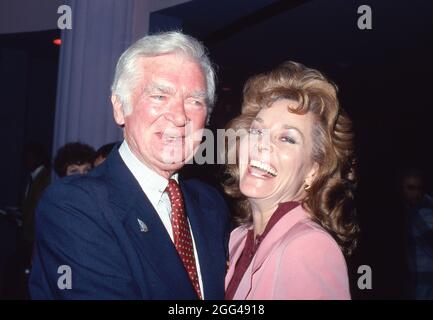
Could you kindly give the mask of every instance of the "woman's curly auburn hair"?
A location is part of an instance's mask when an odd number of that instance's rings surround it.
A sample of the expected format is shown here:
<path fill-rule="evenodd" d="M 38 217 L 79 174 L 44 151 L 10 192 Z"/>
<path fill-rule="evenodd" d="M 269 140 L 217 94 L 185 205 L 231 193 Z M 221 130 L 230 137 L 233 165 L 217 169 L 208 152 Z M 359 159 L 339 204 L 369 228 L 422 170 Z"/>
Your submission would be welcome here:
<path fill-rule="evenodd" d="M 235 130 L 243 129 L 248 130 L 253 120 L 262 108 L 268 107 L 278 99 L 289 99 L 298 102 L 297 107 L 288 109 L 289 112 L 301 115 L 310 112 L 314 114 L 316 123 L 313 127 L 313 144 L 312 157 L 319 167 L 314 180 L 302 201 L 302 205 L 310 214 L 312 219 L 320 225 L 332 235 L 346 255 L 350 255 L 356 246 L 356 237 L 359 231 L 358 225 L 355 221 L 354 190 L 356 185 L 355 172 L 355 160 L 351 122 L 344 110 L 340 108 L 337 96 L 337 87 L 320 72 L 306 67 L 299 63 L 289 61 L 284 63 L 269 73 L 260 74 L 249 79 L 245 85 L 243 92 L 244 98 L 241 115 L 231 121 L 226 127 Z M 223 183 L 224 190 L 230 196 L 236 199 L 236 221 L 240 224 L 247 224 L 252 223 L 252 214 L 250 205 L 247 198 L 241 194 L 239 187 L 239 170 L 236 164 L 225 165 L 225 173 L 228 177 Z M 238 152 L 238 150 L 226 150 L 229 152 Z"/>

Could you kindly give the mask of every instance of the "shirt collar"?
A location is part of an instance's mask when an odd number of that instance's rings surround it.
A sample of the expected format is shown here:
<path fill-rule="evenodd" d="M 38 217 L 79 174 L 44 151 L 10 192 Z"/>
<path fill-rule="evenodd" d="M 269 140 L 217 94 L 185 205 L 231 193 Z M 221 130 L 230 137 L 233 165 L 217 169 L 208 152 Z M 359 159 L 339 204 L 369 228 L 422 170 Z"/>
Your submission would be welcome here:
<path fill-rule="evenodd" d="M 122 159 L 125 163 L 128 168 L 136 179 L 152 205 L 156 208 L 165 190 L 168 185 L 168 179 L 161 176 L 146 165 L 137 158 L 132 152 L 127 143 L 125 139 L 119 149 L 119 153 Z M 178 175 L 177 173 L 170 177 L 178 182 Z"/>

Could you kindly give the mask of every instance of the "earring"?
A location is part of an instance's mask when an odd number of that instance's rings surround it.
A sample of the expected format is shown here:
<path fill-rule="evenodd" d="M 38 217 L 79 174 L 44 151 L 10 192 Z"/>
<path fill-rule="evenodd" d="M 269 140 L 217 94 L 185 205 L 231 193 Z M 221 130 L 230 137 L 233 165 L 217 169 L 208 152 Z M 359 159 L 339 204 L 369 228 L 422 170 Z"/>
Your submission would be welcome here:
<path fill-rule="evenodd" d="M 304 190 L 307 191 L 311 188 L 311 185 L 310 185 L 306 183 L 304 186 Z"/>

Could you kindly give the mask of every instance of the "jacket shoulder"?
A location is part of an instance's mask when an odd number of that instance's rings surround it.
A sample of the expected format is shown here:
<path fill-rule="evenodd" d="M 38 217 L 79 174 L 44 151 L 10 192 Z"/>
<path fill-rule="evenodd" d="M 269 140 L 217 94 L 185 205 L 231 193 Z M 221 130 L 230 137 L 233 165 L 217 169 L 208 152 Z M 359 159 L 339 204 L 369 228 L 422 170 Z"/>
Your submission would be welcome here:
<path fill-rule="evenodd" d="M 297 260 L 300 264 L 302 260 L 305 265 L 316 266 L 321 266 L 317 269 L 327 268 L 331 267 L 336 269 L 345 270 L 346 268 L 345 259 L 340 247 L 332 236 L 327 231 L 317 224 L 308 219 L 300 222 L 296 225 L 294 227 L 291 234 L 286 234 L 283 241 L 280 246 L 280 251 L 283 261 L 292 261 Z"/>
<path fill-rule="evenodd" d="M 99 176 L 81 175 L 74 175 L 62 178 L 55 181 L 47 188 L 45 193 L 49 196 L 55 196 L 68 195 L 68 194 L 72 196 L 76 193 L 83 193 L 85 194 L 95 192 L 98 190 L 105 188 L 105 182 L 103 178 Z"/>
<path fill-rule="evenodd" d="M 38 205 L 37 212 L 38 216 L 45 215 L 58 215 L 56 219 L 62 219 L 62 212 L 72 214 L 82 215 L 90 217 L 94 220 L 99 220 L 102 218 L 99 198 L 108 198 L 106 183 L 99 177 L 94 177 L 86 175 L 75 175 L 55 181 L 47 187 Z"/>
<path fill-rule="evenodd" d="M 297 224 L 292 236 L 286 238 L 286 240 L 280 247 L 279 253 L 276 265 L 277 274 L 275 280 L 275 295 L 281 297 L 289 297 L 292 299 L 350 299 L 347 266 L 341 250 L 336 242 L 328 232 L 315 223 L 311 221 L 302 221 Z"/>
<path fill-rule="evenodd" d="M 307 247 L 312 246 L 319 249 L 327 247 L 325 248 L 341 251 L 337 243 L 331 235 L 322 227 L 309 219 L 304 219 L 299 222 L 290 230 L 286 234 L 285 239 L 284 237 L 285 247 L 289 248 L 294 247 Z"/>

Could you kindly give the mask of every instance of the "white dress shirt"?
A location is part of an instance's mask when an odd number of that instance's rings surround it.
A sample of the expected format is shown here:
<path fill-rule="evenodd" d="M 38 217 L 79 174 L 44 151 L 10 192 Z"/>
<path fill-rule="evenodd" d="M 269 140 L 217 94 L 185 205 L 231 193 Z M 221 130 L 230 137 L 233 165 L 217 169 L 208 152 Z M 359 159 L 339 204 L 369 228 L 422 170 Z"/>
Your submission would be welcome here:
<path fill-rule="evenodd" d="M 143 191 L 158 214 L 172 241 L 173 241 L 173 233 L 171 219 L 171 204 L 168 195 L 165 191 L 168 185 L 168 179 L 161 176 L 144 164 L 133 154 L 125 139 L 119 149 L 119 154 L 126 165 L 138 182 Z M 203 299 L 204 299 L 204 293 L 200 268 L 199 259 L 197 252 L 193 233 L 190 226 L 197 270 L 200 287 Z M 170 177 L 178 182 L 178 175 L 177 173 Z"/>

